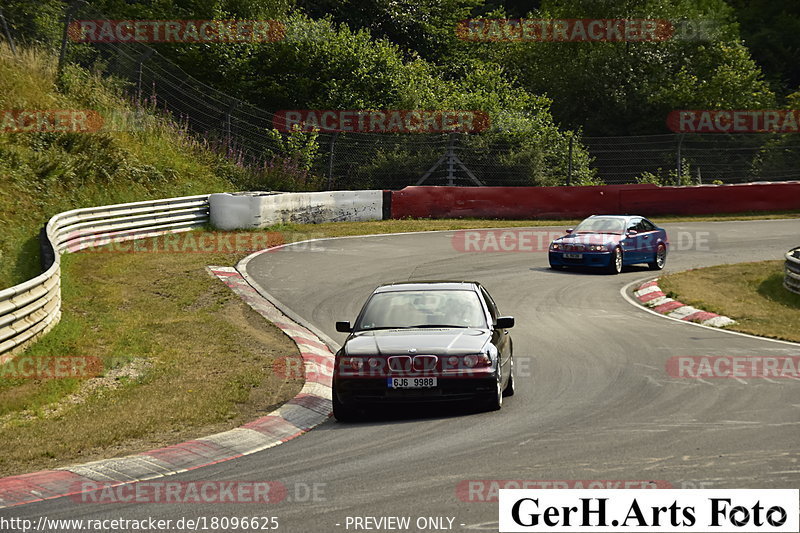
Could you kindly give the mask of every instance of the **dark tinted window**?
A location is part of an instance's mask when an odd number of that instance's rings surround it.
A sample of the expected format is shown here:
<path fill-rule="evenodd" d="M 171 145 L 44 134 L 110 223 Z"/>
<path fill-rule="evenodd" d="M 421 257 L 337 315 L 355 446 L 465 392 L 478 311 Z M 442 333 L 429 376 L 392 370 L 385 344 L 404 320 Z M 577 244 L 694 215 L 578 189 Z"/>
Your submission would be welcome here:
<path fill-rule="evenodd" d="M 656 230 L 654 229 L 656 229 L 655 225 L 651 223 L 651 222 L 643 218 L 639 224 L 640 227 L 642 228 L 637 231 L 643 232 Z"/>
<path fill-rule="evenodd" d="M 641 219 L 635 218 L 629 221 L 627 226 L 626 231 L 636 230 L 637 232 L 640 231 L 639 226 Z"/>

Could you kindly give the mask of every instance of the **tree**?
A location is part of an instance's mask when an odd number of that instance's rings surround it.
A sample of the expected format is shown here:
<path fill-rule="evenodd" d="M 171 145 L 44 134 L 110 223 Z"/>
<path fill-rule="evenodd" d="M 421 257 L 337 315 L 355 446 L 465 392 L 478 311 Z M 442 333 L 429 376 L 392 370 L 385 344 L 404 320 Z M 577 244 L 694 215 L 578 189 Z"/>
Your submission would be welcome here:
<path fill-rule="evenodd" d="M 800 55 L 800 2 L 778 2 L 770 0 L 726 0 L 734 9 L 741 28 L 741 34 L 753 57 L 763 70 L 772 87 L 779 95 L 784 96 L 800 88 L 800 64 L 797 60 Z"/>
<path fill-rule="evenodd" d="M 553 101 L 553 114 L 557 121 L 570 128 L 584 127 L 587 135 L 623 135 L 667 132 L 665 119 L 670 110 L 692 108 L 762 108 L 774 105 L 774 95 L 762 78 L 761 72 L 739 40 L 731 9 L 721 0 L 690 1 L 686 0 L 653 0 L 612 2 L 592 0 L 548 0 L 533 16 L 540 18 L 666 19 L 678 24 L 680 20 L 708 21 L 714 31 L 703 39 L 675 37 L 666 41 L 646 42 L 524 42 L 497 45 L 503 49 L 504 61 L 529 93 L 548 95 Z"/>

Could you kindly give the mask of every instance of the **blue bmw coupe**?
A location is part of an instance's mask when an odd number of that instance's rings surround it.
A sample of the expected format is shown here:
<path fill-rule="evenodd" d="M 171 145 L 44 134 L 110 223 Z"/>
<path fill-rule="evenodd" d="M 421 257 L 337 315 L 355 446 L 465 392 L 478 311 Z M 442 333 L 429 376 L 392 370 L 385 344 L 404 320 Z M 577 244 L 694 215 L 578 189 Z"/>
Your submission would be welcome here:
<path fill-rule="evenodd" d="M 622 271 L 623 266 L 635 264 L 646 264 L 653 270 L 663 270 L 669 248 L 667 233 L 644 217 L 629 215 L 594 215 L 585 219 L 573 229 L 567 229 L 567 234 L 552 241 L 549 247 L 549 263 L 551 268 L 556 269 L 567 267 L 595 267 L 604 269 L 614 275 Z"/>

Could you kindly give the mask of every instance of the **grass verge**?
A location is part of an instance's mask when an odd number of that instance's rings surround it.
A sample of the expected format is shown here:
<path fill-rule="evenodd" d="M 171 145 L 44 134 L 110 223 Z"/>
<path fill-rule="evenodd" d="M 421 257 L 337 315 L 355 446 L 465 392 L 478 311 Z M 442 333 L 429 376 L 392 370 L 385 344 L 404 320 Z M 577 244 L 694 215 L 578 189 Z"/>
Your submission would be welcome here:
<path fill-rule="evenodd" d="M 15 378 L 0 371 L 0 440 L 0 476 L 138 452 L 229 429 L 266 414 L 298 393 L 303 379 L 275 375 L 271 369 L 276 358 L 299 357 L 296 347 L 283 333 L 252 310 L 218 280 L 204 271 L 207 264 L 231 264 L 231 255 L 193 254 L 78 253 L 63 256 L 63 312 L 60 324 L 20 357 L 93 356 L 101 358 L 107 371 L 104 378 L 39 380 Z M 133 368 L 134 372 L 116 372 Z"/>
<path fill-rule="evenodd" d="M 765 261 L 760 262 L 715 266 L 666 275 L 660 279 L 659 285 L 666 294 L 686 304 L 733 318 L 737 323 L 727 328 L 746 333 L 791 341 L 800 342 L 800 296 L 787 291 L 783 286 L 783 261 Z"/>

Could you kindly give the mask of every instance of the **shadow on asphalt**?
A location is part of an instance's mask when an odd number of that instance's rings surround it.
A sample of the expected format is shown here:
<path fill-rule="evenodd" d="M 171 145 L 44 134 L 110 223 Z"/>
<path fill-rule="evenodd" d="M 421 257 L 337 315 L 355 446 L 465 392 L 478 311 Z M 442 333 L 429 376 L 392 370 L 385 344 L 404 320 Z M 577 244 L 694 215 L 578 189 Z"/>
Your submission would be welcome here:
<path fill-rule="evenodd" d="M 585 274 L 612 277 L 613 275 L 605 271 L 604 269 L 595 267 L 571 267 L 558 270 L 551 269 L 550 267 L 532 267 L 528 270 L 538 272 L 548 272 L 557 275 L 587 275 Z M 622 271 L 622 274 L 629 273 L 635 273 L 650 272 L 657 274 L 659 271 L 650 270 L 647 266 L 632 265 L 630 266 L 625 266 Z"/>
<path fill-rule="evenodd" d="M 351 422 L 340 422 L 332 417 L 330 422 L 319 427 L 314 431 L 342 429 L 357 427 L 365 427 L 391 425 L 396 425 L 400 423 L 410 423 L 433 420 L 444 420 L 486 413 L 486 411 L 465 403 L 454 402 L 450 404 L 418 404 L 383 406 L 364 409 L 356 420 Z"/>

